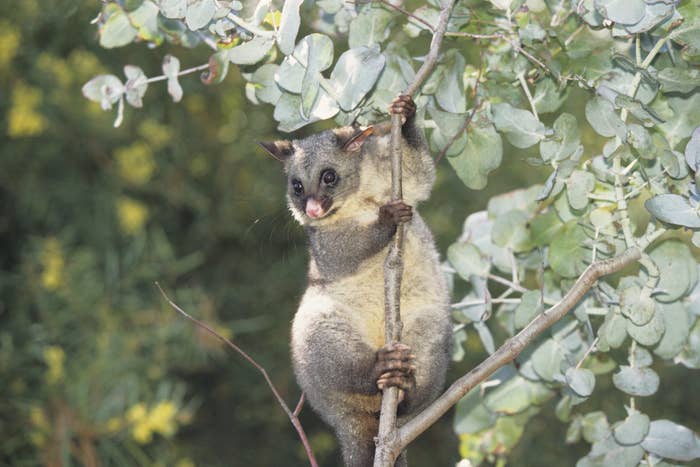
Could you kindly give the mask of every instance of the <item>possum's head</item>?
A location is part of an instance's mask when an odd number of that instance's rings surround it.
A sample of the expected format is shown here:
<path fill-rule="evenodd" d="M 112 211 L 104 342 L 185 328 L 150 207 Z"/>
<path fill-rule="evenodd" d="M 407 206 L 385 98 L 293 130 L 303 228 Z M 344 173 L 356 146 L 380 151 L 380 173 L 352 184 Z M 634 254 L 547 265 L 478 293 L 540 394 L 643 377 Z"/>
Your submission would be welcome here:
<path fill-rule="evenodd" d="M 289 207 L 293 215 L 302 225 L 319 223 L 329 218 L 342 209 L 344 203 L 357 192 L 360 181 L 360 165 L 362 158 L 362 148 L 365 141 L 372 133 L 372 129 L 360 130 L 350 127 L 324 131 L 300 140 L 259 143 L 269 154 L 283 163 L 287 177 L 287 195 Z"/>

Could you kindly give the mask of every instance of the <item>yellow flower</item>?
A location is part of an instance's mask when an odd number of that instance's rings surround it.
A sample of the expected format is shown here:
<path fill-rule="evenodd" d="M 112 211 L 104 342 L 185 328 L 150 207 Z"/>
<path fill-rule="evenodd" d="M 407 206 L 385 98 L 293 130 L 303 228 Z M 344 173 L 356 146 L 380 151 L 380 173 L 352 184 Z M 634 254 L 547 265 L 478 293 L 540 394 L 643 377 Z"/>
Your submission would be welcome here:
<path fill-rule="evenodd" d="M 65 353 L 62 348 L 55 346 L 48 346 L 43 351 L 43 356 L 48 368 L 47 370 L 46 377 L 48 384 L 54 384 L 60 381 L 64 378 L 64 369 Z"/>
<path fill-rule="evenodd" d="M 134 234 L 140 232 L 143 228 L 148 218 L 148 210 L 147 206 L 140 202 L 128 197 L 122 196 L 117 200 L 117 212 L 120 225 L 123 232 L 127 234 Z"/>
<path fill-rule="evenodd" d="M 21 36 L 17 28 L 12 25 L 7 21 L 2 21 L 0 24 L 0 69 L 4 69 L 12 61 L 16 54 L 20 42 Z"/>
<path fill-rule="evenodd" d="M 12 94 L 12 104 L 8 116 L 8 135 L 13 138 L 35 136 L 43 132 L 46 126 L 46 121 L 42 115 L 36 110 L 42 99 L 42 94 L 40 90 L 26 85 L 20 82 L 14 86 Z"/>
<path fill-rule="evenodd" d="M 177 427 L 175 421 L 175 417 L 177 413 L 177 407 L 171 401 L 162 401 L 155 406 L 149 413 L 149 419 L 152 430 L 166 437 L 172 436 L 175 432 Z"/>
<path fill-rule="evenodd" d="M 148 145 L 142 142 L 137 142 L 129 146 L 115 150 L 115 157 L 118 170 L 121 177 L 130 183 L 137 185 L 141 185 L 147 182 L 151 177 L 156 167 L 151 150 Z"/>
<path fill-rule="evenodd" d="M 132 435 L 135 441 L 136 441 L 140 444 L 147 444 L 151 442 L 153 437 L 153 433 L 150 424 L 145 420 L 134 425 L 132 429 Z"/>
<path fill-rule="evenodd" d="M 41 285 L 48 290 L 56 290 L 63 284 L 64 258 L 60 243 L 56 238 L 47 238 L 43 243 L 40 259 L 43 270 L 41 277 Z"/>
<path fill-rule="evenodd" d="M 126 414 L 126 418 L 131 424 L 137 423 L 144 420 L 146 416 L 147 410 L 145 404 L 141 403 L 137 403 L 128 410 Z"/>
<path fill-rule="evenodd" d="M 158 122 L 152 119 L 145 119 L 140 125 L 138 129 L 139 135 L 155 150 L 159 150 L 167 144 L 172 141 L 173 137 L 172 131 L 169 127 Z"/>

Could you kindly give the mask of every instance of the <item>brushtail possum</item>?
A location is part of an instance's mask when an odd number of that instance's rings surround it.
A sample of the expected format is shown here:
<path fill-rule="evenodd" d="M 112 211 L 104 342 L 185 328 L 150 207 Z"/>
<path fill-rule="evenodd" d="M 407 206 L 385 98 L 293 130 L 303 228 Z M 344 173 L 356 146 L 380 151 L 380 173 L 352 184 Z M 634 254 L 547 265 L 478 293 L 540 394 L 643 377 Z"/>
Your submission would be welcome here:
<path fill-rule="evenodd" d="M 303 226 L 308 236 L 310 259 L 307 288 L 292 324 L 291 349 L 296 378 L 311 406 L 337 433 L 346 467 L 369 467 L 373 462 L 382 389 L 393 386 L 400 388 L 399 425 L 438 396 L 442 388 L 447 367 L 451 332 L 448 295 L 432 235 L 422 218 L 411 206 L 428 198 L 435 178 L 435 169 L 422 134 L 415 124 L 415 104 L 409 96 L 398 96 L 389 110 L 402 116 L 403 202 L 390 202 L 391 185 L 390 138 L 387 124 L 362 130 L 346 127 L 325 131 L 303 139 L 260 144 L 273 156 L 283 162 L 288 181 L 287 203 L 294 218 Z M 402 342 L 385 346 L 383 266 L 390 242 L 400 224 L 405 224 L 404 268 L 401 286 L 401 318 L 404 324 Z M 395 465 L 406 465 L 405 453 Z"/>

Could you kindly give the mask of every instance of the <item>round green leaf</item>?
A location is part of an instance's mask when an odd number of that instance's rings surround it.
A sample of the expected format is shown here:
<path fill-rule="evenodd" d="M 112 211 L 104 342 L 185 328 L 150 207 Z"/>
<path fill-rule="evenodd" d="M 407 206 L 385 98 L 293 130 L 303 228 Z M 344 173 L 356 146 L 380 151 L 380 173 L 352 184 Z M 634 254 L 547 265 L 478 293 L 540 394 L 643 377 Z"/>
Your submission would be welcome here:
<path fill-rule="evenodd" d="M 517 329 L 522 329 L 544 309 L 541 296 L 541 292 L 538 290 L 527 290 L 521 297 L 521 301 L 516 308 L 514 314 L 514 324 Z"/>
<path fill-rule="evenodd" d="M 650 420 L 647 415 L 634 411 L 622 422 L 613 426 L 613 434 L 616 440 L 619 444 L 628 446 L 639 444 L 648 435 L 650 424 Z"/>
<path fill-rule="evenodd" d="M 509 248 L 516 252 L 521 252 L 530 250 L 533 246 L 530 237 L 529 230 L 527 229 L 528 217 L 523 211 L 517 210 L 511 210 L 496 218 L 494 222 L 492 233 L 492 238 L 495 244 L 502 247 Z"/>
<path fill-rule="evenodd" d="M 600 97 L 596 97 L 587 101 L 585 109 L 585 114 L 588 121 L 595 131 L 602 136 L 608 137 L 617 136 L 621 136 L 621 139 L 625 140 L 625 125 L 616 113 L 612 103 L 607 100 Z"/>
<path fill-rule="evenodd" d="M 133 27 L 127 14 L 116 4 L 110 3 L 103 9 L 103 16 L 107 19 L 99 26 L 99 42 L 102 47 L 107 48 L 121 47 L 130 43 L 136 38 L 138 30 Z"/>
<path fill-rule="evenodd" d="M 582 227 L 578 225 L 576 221 L 571 221 L 565 224 L 563 228 L 559 230 L 552 240 L 548 253 L 550 264 L 553 270 L 558 274 L 564 277 L 571 278 L 575 278 L 585 269 L 587 261 L 590 259 L 590 251 L 584 245 L 588 239 Z"/>
<path fill-rule="evenodd" d="M 660 313 L 654 313 L 652 319 L 644 325 L 638 326 L 631 321 L 627 321 L 626 331 L 634 340 L 643 345 L 648 346 L 656 344 L 661 338 L 665 330 L 665 324 L 663 319 L 660 315 Z"/>
<path fill-rule="evenodd" d="M 613 384 L 620 390 L 632 396 L 641 397 L 653 395 L 658 389 L 660 380 L 657 374 L 650 368 L 635 368 L 627 366 L 620 366 L 620 372 L 613 374 Z"/>
<path fill-rule="evenodd" d="M 684 305 L 679 302 L 669 303 L 661 306 L 659 311 L 665 324 L 665 331 L 663 336 L 657 347 L 653 350 L 655 354 L 664 359 L 672 359 L 681 352 L 689 335 L 692 322 Z"/>
<path fill-rule="evenodd" d="M 447 250 L 447 257 L 449 262 L 463 279 L 469 280 L 472 275 L 483 277 L 487 275 L 490 269 L 490 262 L 487 256 L 483 254 L 473 243 L 453 243 Z"/>
<path fill-rule="evenodd" d="M 686 295 L 690 292 L 697 282 L 698 278 L 698 270 L 696 262 L 688 246 L 680 241 L 674 240 L 667 240 L 651 251 L 650 256 L 660 270 L 660 278 L 657 288 L 660 292 L 654 296 L 656 300 L 665 303 L 673 302 Z"/>
<path fill-rule="evenodd" d="M 688 462 L 700 458 L 700 440 L 696 434 L 686 427 L 667 420 L 656 420 L 650 423 L 649 432 L 641 445 L 647 451 L 660 457 L 672 460 Z"/>
<path fill-rule="evenodd" d="M 368 47 L 363 46 L 351 49 L 343 53 L 338 60 L 331 74 L 330 82 L 339 105 L 343 110 L 348 111 L 355 109 L 363 98 L 375 84 L 385 64 L 385 58 L 380 52 L 378 46 Z"/>
<path fill-rule="evenodd" d="M 641 297 L 641 288 L 635 283 L 624 288 L 619 292 L 620 298 L 620 305 L 622 313 L 631 321 L 638 326 L 646 324 L 653 318 L 656 308 L 656 303 L 651 297 Z"/>
<path fill-rule="evenodd" d="M 545 381 L 554 381 L 556 377 L 561 375 L 561 365 L 564 358 L 560 345 L 554 339 L 548 339 L 535 350 L 531 358 L 533 363 L 533 367 L 536 373 Z"/>
<path fill-rule="evenodd" d="M 595 376 L 592 371 L 584 368 L 577 368 L 571 367 L 565 372 L 566 381 L 570 388 L 578 395 L 582 397 L 587 397 L 591 395 L 595 386 Z"/>
<path fill-rule="evenodd" d="M 578 210 L 583 209 L 587 206 L 589 201 L 588 196 L 593 190 L 595 186 L 595 177 L 589 172 L 578 170 L 574 170 L 566 182 L 568 201 L 572 208 Z"/>
<path fill-rule="evenodd" d="M 545 126 L 531 112 L 521 109 L 516 108 L 506 103 L 500 103 L 492 106 L 493 120 L 494 124 L 499 131 L 504 133 L 509 141 L 512 145 L 522 149 L 527 148 L 541 141 L 545 135 Z"/>
<path fill-rule="evenodd" d="M 205 27 L 210 22 L 217 10 L 217 5 L 215 0 L 188 0 L 188 5 L 185 17 L 185 23 L 190 30 L 195 31 Z"/>
<path fill-rule="evenodd" d="M 300 7 L 304 0 L 286 0 L 283 4 L 279 28 L 277 34 L 277 40 L 280 51 L 285 55 L 289 55 L 294 51 L 296 38 L 300 25 Z"/>

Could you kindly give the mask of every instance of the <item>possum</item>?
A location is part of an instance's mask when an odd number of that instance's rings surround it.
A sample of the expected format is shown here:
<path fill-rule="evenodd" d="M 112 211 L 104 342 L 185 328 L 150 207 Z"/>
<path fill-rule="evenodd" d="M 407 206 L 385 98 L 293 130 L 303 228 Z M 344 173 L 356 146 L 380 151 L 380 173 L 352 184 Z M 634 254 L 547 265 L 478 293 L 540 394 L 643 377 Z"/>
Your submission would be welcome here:
<path fill-rule="evenodd" d="M 311 406 L 335 432 L 339 441 L 345 465 L 349 467 L 367 467 L 372 465 L 383 389 L 394 386 L 399 388 L 398 424 L 402 424 L 436 398 L 442 389 L 449 360 L 451 329 L 448 292 L 433 237 L 425 222 L 412 206 L 428 198 L 435 179 L 435 168 L 423 135 L 415 123 L 415 105 L 410 96 L 399 95 L 388 110 L 402 117 L 401 141 L 404 201 L 391 202 L 391 166 L 389 124 L 362 129 L 350 126 L 324 131 L 299 140 L 259 143 L 274 157 L 283 163 L 287 179 L 287 201 L 292 215 L 304 228 L 308 237 L 309 255 L 308 285 L 293 321 L 291 336 L 292 361 L 297 381 Z M 399 224 L 405 225 L 404 262 L 400 300 L 403 334 L 401 343 L 385 344 L 383 265 L 392 239 Z M 402 452 L 395 465 L 406 466 L 406 455 Z"/>

